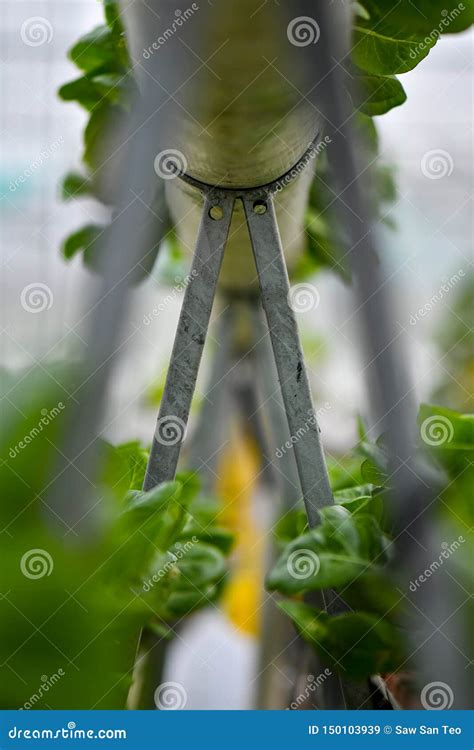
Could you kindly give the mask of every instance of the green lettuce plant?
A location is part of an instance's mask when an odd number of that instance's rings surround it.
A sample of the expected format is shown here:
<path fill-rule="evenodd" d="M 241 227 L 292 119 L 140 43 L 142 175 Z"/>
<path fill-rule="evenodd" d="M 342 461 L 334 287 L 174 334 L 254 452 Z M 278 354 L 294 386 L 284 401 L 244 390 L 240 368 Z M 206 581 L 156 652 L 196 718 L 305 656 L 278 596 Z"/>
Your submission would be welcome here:
<path fill-rule="evenodd" d="M 0 519 L 3 535 L 2 549 L 0 619 L 0 659 L 3 666 L 0 684 L 0 701 L 3 708 L 54 708 L 58 709 L 125 708 L 133 674 L 141 629 L 148 628 L 162 638 L 172 638 L 183 618 L 218 599 L 226 573 L 226 560 L 233 538 L 216 523 L 217 505 L 201 493 L 196 475 L 185 474 L 148 492 L 141 492 L 148 452 L 137 443 L 113 446 L 103 441 L 97 445 L 100 470 L 92 491 L 92 507 L 95 514 L 94 532 L 85 537 L 60 520 L 49 499 L 68 423 L 70 376 L 56 370 L 40 375 L 35 371 L 13 378 L 2 372 L 3 427 L 0 442 L 0 481 L 3 491 Z"/>
<path fill-rule="evenodd" d="M 292 619 L 301 635 L 313 646 L 323 661 L 344 674 L 345 678 L 360 680 L 373 674 L 397 671 L 402 666 L 409 670 L 408 637 L 400 624 L 405 613 L 404 597 L 387 575 L 387 567 L 393 557 L 391 533 L 390 482 L 387 475 L 387 459 L 382 438 L 373 445 L 363 436 L 354 453 L 359 459 L 359 474 L 343 488 L 334 492 L 334 505 L 320 510 L 320 525 L 309 531 L 302 508 L 285 515 L 276 527 L 276 538 L 281 554 L 267 577 L 267 588 L 286 596 L 279 603 L 280 608 Z M 443 474 L 445 489 L 441 494 L 437 523 L 447 539 L 464 539 L 462 546 L 445 567 L 455 566 L 458 581 L 469 589 L 472 577 L 469 571 L 469 560 L 474 552 L 472 538 L 469 534 L 472 527 L 473 511 L 468 488 L 473 483 L 474 431 L 474 415 L 464 415 L 439 406 L 421 405 L 418 417 L 420 430 L 419 453 Z M 300 599 L 312 591 L 335 590 L 350 611 L 331 615 Z"/>

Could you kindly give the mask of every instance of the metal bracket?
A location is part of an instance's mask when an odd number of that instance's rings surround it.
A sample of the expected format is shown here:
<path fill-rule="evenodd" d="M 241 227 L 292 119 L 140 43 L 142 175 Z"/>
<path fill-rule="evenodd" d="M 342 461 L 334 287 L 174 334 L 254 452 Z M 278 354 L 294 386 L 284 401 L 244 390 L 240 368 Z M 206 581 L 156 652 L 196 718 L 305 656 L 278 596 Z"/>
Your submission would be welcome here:
<path fill-rule="evenodd" d="M 310 526 L 317 524 L 317 510 L 333 503 L 318 426 L 312 403 L 308 379 L 294 312 L 289 303 L 290 286 L 273 204 L 273 194 L 288 184 L 305 169 L 317 143 L 313 142 L 295 166 L 276 181 L 260 187 L 248 189 L 225 189 L 206 185 L 187 175 L 179 174 L 180 178 L 198 188 L 204 194 L 204 207 L 188 284 L 185 293 L 143 488 L 147 491 L 157 484 L 174 478 L 181 446 L 185 436 L 189 413 L 208 327 L 235 201 L 242 200 L 256 266 L 264 308 L 274 355 L 290 433 L 294 438 L 293 444 L 303 496 Z"/>

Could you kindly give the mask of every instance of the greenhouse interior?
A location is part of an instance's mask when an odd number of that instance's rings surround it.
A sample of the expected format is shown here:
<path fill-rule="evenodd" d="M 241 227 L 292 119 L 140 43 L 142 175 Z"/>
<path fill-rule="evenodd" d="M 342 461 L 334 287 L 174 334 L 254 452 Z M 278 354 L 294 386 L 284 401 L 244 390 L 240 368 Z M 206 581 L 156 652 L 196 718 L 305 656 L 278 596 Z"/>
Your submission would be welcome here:
<path fill-rule="evenodd" d="M 205 712 L 301 712 L 314 727 L 324 711 L 362 711 L 360 722 L 378 723 L 378 712 L 421 712 L 425 724 L 440 712 L 472 709 L 474 364 L 472 243 L 473 235 L 473 0 L 326 1 L 288 0 L 1 0 L 2 76 L 2 333 L 0 679 L 1 708 L 9 717 L 61 712 L 151 711 L 159 723 L 162 711 Z"/>

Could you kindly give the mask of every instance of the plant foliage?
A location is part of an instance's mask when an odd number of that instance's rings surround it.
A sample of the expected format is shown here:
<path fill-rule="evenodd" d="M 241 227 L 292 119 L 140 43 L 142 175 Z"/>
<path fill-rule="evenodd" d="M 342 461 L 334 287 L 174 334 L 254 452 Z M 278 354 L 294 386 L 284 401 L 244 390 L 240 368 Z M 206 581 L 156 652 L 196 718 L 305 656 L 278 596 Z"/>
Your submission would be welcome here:
<path fill-rule="evenodd" d="M 401 628 L 401 616 L 404 611 L 404 596 L 388 579 L 386 569 L 392 557 L 390 493 L 383 439 L 372 445 L 364 435 L 354 453 L 359 459 L 361 477 L 376 483 L 356 484 L 334 492 L 334 505 L 320 510 L 320 524 L 309 531 L 303 509 L 285 515 L 276 527 L 276 537 L 281 554 L 267 577 L 267 587 L 288 597 L 278 605 L 294 622 L 299 632 L 332 667 L 343 672 L 346 678 L 359 680 L 375 673 L 395 671 L 402 666 L 409 668 L 408 638 Z M 465 415 L 437 406 L 422 405 L 418 416 L 421 438 L 418 448 L 434 466 L 444 471 L 446 488 L 441 496 L 448 511 L 437 520 L 447 539 L 466 538 L 468 542 L 458 551 L 449 564 L 457 567 L 457 581 L 469 591 L 472 575 L 468 571 L 474 548 L 468 532 L 472 526 L 472 505 L 468 499 L 468 487 L 473 483 L 474 415 Z M 335 590 L 348 606 L 348 612 L 332 615 L 298 599 L 315 590 Z"/>
<path fill-rule="evenodd" d="M 5 531 L 2 548 L 1 589 L 0 618 L 2 677 L 0 690 L 2 707 L 14 709 L 23 708 L 125 708 L 141 630 L 147 626 L 169 639 L 180 621 L 198 608 L 217 600 L 226 574 L 226 557 L 233 542 L 230 534 L 215 523 L 216 504 L 201 494 L 196 475 L 182 475 L 147 492 L 141 491 L 148 453 L 137 442 L 114 446 L 102 441 L 98 446 L 100 470 L 91 501 L 100 521 L 94 535 L 79 544 L 74 528 L 61 527 L 61 534 L 53 523 L 57 517 L 46 500 L 68 426 L 70 376 L 56 370 L 40 375 L 35 371 L 13 379 L 2 373 L 3 421 L 0 450 L 1 457 L 0 482 L 5 494 L 0 509 L 2 527 Z M 59 675 L 61 681 L 46 691 L 40 689 L 44 676 Z M 15 390 L 15 404 L 3 397 Z"/>

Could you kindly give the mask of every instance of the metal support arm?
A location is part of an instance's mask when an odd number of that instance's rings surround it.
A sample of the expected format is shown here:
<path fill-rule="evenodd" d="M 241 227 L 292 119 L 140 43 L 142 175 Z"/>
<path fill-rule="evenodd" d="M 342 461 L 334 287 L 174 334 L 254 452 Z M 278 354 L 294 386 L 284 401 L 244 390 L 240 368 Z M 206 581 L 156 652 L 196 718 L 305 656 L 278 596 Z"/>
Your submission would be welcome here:
<path fill-rule="evenodd" d="M 219 189 L 203 184 L 184 174 L 178 176 L 202 191 L 205 199 L 202 219 L 187 288 L 185 294 L 148 465 L 144 486 L 146 490 L 161 482 L 173 479 L 186 429 L 192 399 L 235 201 L 242 200 L 262 295 L 262 301 L 266 317 L 287 417 L 290 434 L 298 437 L 294 449 L 303 496 L 310 526 L 317 524 L 317 510 L 333 502 L 316 418 L 294 312 L 289 301 L 290 286 L 273 204 L 273 194 L 281 183 L 287 184 L 291 178 L 288 173 L 274 183 L 253 189 Z M 296 176 L 307 165 L 306 153 L 290 172 Z"/>

